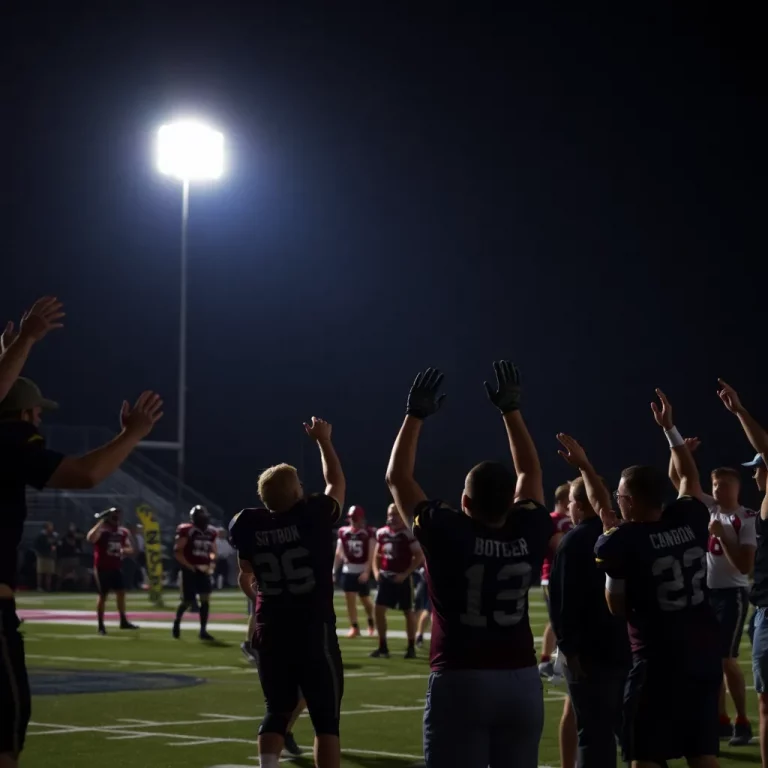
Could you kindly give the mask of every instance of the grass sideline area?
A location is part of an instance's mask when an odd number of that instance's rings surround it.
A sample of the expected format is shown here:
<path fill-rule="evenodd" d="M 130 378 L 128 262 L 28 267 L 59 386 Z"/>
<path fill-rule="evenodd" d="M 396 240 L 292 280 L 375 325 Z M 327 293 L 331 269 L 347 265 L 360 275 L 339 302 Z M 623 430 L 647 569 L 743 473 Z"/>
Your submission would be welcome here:
<path fill-rule="evenodd" d="M 106 638 L 96 635 L 95 595 L 19 593 L 16 602 L 22 617 L 30 675 L 47 674 L 46 681 L 68 685 L 64 676 L 66 671 L 136 672 L 170 685 L 178 674 L 197 683 L 186 687 L 35 696 L 27 742 L 21 763 L 24 768 L 44 768 L 56 764 L 74 768 L 120 768 L 142 764 L 154 768 L 252 768 L 258 766 L 256 732 L 264 708 L 257 676 L 239 652 L 246 625 L 244 598 L 233 589 L 212 594 L 210 630 L 218 642 L 208 645 L 197 640 L 197 616 L 187 614 L 180 641 L 170 637 L 170 620 L 163 616 L 175 609 L 177 594 L 165 592 L 165 607 L 153 608 L 143 592 L 128 595 L 128 608 L 142 628 L 136 632 L 120 632 L 113 623 Z M 429 667 L 426 647 L 416 660 L 404 660 L 403 616 L 390 611 L 390 628 L 401 637 L 390 639 L 391 660 L 368 659 L 377 642 L 369 637 L 341 641 L 345 673 L 342 725 L 343 767 L 348 768 L 403 768 L 422 764 L 421 723 Z M 540 765 L 559 766 L 557 731 L 565 689 L 545 684 L 546 723 L 540 749 Z M 721 764 L 730 767 L 760 762 L 758 744 L 736 749 L 723 745 Z M 749 642 L 745 636 L 740 660 L 747 678 L 750 715 L 757 732 L 756 696 L 752 688 Z M 539 588 L 530 593 L 531 626 L 539 639 L 547 616 Z M 298 743 L 309 748 L 312 742 L 311 723 L 303 716 L 295 730 Z M 342 594 L 336 593 L 338 627 L 346 633 L 347 625 Z M 309 751 L 305 757 L 282 760 L 288 765 L 313 766 Z"/>

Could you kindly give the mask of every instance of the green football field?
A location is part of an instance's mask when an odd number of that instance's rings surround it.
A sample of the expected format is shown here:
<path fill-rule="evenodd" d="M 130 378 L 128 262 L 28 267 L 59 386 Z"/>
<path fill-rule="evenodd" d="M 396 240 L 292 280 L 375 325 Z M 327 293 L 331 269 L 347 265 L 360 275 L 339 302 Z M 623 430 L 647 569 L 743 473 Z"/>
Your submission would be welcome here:
<path fill-rule="evenodd" d="M 130 634 L 111 627 L 107 638 L 96 635 L 95 616 L 77 612 L 93 610 L 93 596 L 20 594 L 17 603 L 23 615 L 28 664 L 38 693 L 33 697 L 32 721 L 22 762 L 23 768 L 47 768 L 55 764 L 73 768 L 119 768 L 139 765 L 154 768 L 253 768 L 258 765 L 256 731 L 264 709 L 257 676 L 238 649 L 245 629 L 244 599 L 234 591 L 213 593 L 210 631 L 218 640 L 214 645 L 203 644 L 196 637 L 196 616 L 189 616 L 180 641 L 170 637 L 170 622 L 159 615 L 175 608 L 175 594 L 165 594 L 166 608 L 152 610 L 145 594 L 129 594 L 129 614 L 155 613 L 155 621 L 163 627 L 151 627 L 151 617 L 136 618 L 143 628 Z M 376 647 L 375 639 L 340 640 L 346 673 L 341 726 L 344 767 L 391 768 L 421 764 L 421 722 L 428 672 L 427 649 L 415 660 L 403 660 L 404 639 L 390 639 L 390 660 L 369 659 L 367 654 Z M 540 765 L 559 765 L 557 726 L 564 699 L 563 688 L 545 684 L 546 723 L 540 751 Z M 721 763 L 735 767 L 741 762 L 760 762 L 757 744 L 737 749 L 724 748 Z M 531 622 L 538 637 L 545 623 L 545 608 L 538 589 L 531 592 Z M 756 731 L 756 698 L 752 686 L 747 638 L 742 649 L 742 662 L 750 689 L 748 694 Z M 298 743 L 309 748 L 313 740 L 309 719 L 303 716 L 295 730 Z M 340 594 L 336 596 L 340 628 L 348 628 Z M 390 629 L 403 631 L 403 618 L 391 611 Z M 285 763 L 311 767 L 311 757 L 285 759 Z M 75 691 L 95 684 L 108 688 L 103 692 Z M 120 690 L 126 683 L 141 690 Z"/>

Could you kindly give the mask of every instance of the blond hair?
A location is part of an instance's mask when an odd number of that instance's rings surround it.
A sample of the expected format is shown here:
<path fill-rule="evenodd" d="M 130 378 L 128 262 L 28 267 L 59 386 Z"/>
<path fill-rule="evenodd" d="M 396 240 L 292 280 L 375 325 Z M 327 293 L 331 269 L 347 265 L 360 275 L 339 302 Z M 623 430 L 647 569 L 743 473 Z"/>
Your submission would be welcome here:
<path fill-rule="evenodd" d="M 297 469 L 289 464 L 282 463 L 266 469 L 259 475 L 257 488 L 259 496 L 266 507 L 271 510 L 277 510 L 292 502 L 298 478 Z"/>
<path fill-rule="evenodd" d="M 555 491 L 555 499 L 556 503 L 560 503 L 567 504 L 569 499 L 570 487 L 570 483 L 565 483 L 558 486 Z"/>

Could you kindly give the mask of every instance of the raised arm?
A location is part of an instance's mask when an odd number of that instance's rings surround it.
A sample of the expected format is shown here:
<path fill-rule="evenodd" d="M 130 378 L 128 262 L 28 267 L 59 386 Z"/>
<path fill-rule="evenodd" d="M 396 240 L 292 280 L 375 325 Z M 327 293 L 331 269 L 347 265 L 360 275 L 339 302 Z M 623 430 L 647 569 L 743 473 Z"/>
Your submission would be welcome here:
<path fill-rule="evenodd" d="M 86 536 L 86 540 L 92 545 L 96 543 L 100 537 L 102 529 L 104 524 L 104 520 L 100 519 L 89 531 Z"/>
<path fill-rule="evenodd" d="M 669 469 L 668 471 L 670 479 L 675 489 L 679 492 L 680 482 L 680 478 L 677 469 L 675 456 L 671 450 L 670 455 Z M 683 439 L 692 454 L 697 450 L 701 443 L 700 439 L 696 437 Z"/>
<path fill-rule="evenodd" d="M 663 428 L 671 449 L 671 460 L 679 480 L 678 491 L 680 496 L 691 496 L 700 500 L 704 499 L 705 495 L 701 486 L 699 472 L 691 451 L 674 424 L 672 408 L 666 396 L 660 389 L 656 389 L 656 394 L 659 399 L 661 407 L 655 402 L 650 403 L 657 424 Z"/>
<path fill-rule="evenodd" d="M 601 478 L 590 462 L 585 451 L 574 438 L 563 433 L 558 433 L 557 438 L 566 450 L 558 450 L 559 455 L 571 465 L 577 468 L 582 476 L 589 502 L 592 507 L 601 519 L 605 530 L 610 530 L 618 526 L 618 518 L 612 507 L 610 492 Z"/>
<path fill-rule="evenodd" d="M 502 360 L 493 364 L 497 382 L 495 391 L 487 381 L 484 384 L 489 399 L 501 412 L 505 426 L 517 479 L 515 500 L 531 499 L 543 505 L 545 501 L 541 466 L 535 446 L 520 412 L 521 387 L 519 370 L 510 361 Z"/>
<path fill-rule="evenodd" d="M 320 452 L 323 474 L 326 485 L 325 494 L 336 500 L 340 508 L 343 508 L 346 490 L 346 482 L 339 458 L 336 453 L 331 440 L 332 428 L 331 424 L 313 416 L 310 423 L 305 423 L 304 427 L 309 437 L 313 439 L 317 444 Z"/>
<path fill-rule="evenodd" d="M 424 420 L 438 411 L 446 395 L 438 393 L 444 377 L 438 369 L 429 368 L 424 372 L 417 375 L 408 395 L 405 419 L 395 440 L 386 474 L 386 481 L 399 514 L 407 526 L 411 526 L 415 506 L 427 498 L 424 492 L 415 479 L 414 475 L 417 444 Z"/>
<path fill-rule="evenodd" d="M 768 433 L 748 412 L 741 402 L 739 397 L 735 390 L 724 381 L 719 379 L 720 388 L 718 394 L 723 403 L 730 412 L 737 416 L 747 438 L 755 451 L 761 455 L 763 462 L 763 467 L 758 469 L 757 479 L 759 489 L 765 493 L 761 506 L 761 519 L 768 520 L 768 487 L 766 487 L 766 467 L 768 467 Z"/>
<path fill-rule="evenodd" d="M 0 338 L 0 402 L 4 399 L 14 383 L 21 373 L 34 344 L 43 339 L 49 331 L 62 327 L 61 319 L 66 315 L 62 310 L 63 305 L 54 297 L 44 297 L 37 300 L 33 306 L 23 315 L 18 333 L 16 333 L 13 322 L 8 322 Z"/>

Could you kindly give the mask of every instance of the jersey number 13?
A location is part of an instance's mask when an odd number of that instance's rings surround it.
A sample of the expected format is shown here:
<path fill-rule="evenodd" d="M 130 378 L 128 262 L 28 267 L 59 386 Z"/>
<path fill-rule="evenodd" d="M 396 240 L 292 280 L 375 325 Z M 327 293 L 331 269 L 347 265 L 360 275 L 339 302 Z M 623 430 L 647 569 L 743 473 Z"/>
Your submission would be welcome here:
<path fill-rule="evenodd" d="M 509 627 L 518 624 L 525 614 L 527 595 L 530 586 L 532 570 L 530 564 L 523 562 L 505 565 L 498 569 L 486 568 L 486 564 L 478 563 L 467 569 L 464 574 L 468 584 L 466 610 L 460 617 L 461 624 L 473 627 L 483 628 L 488 626 L 489 620 L 501 627 Z M 483 613 L 484 596 L 486 602 L 495 605 L 496 609 Z M 507 584 L 514 579 L 516 586 Z"/>

